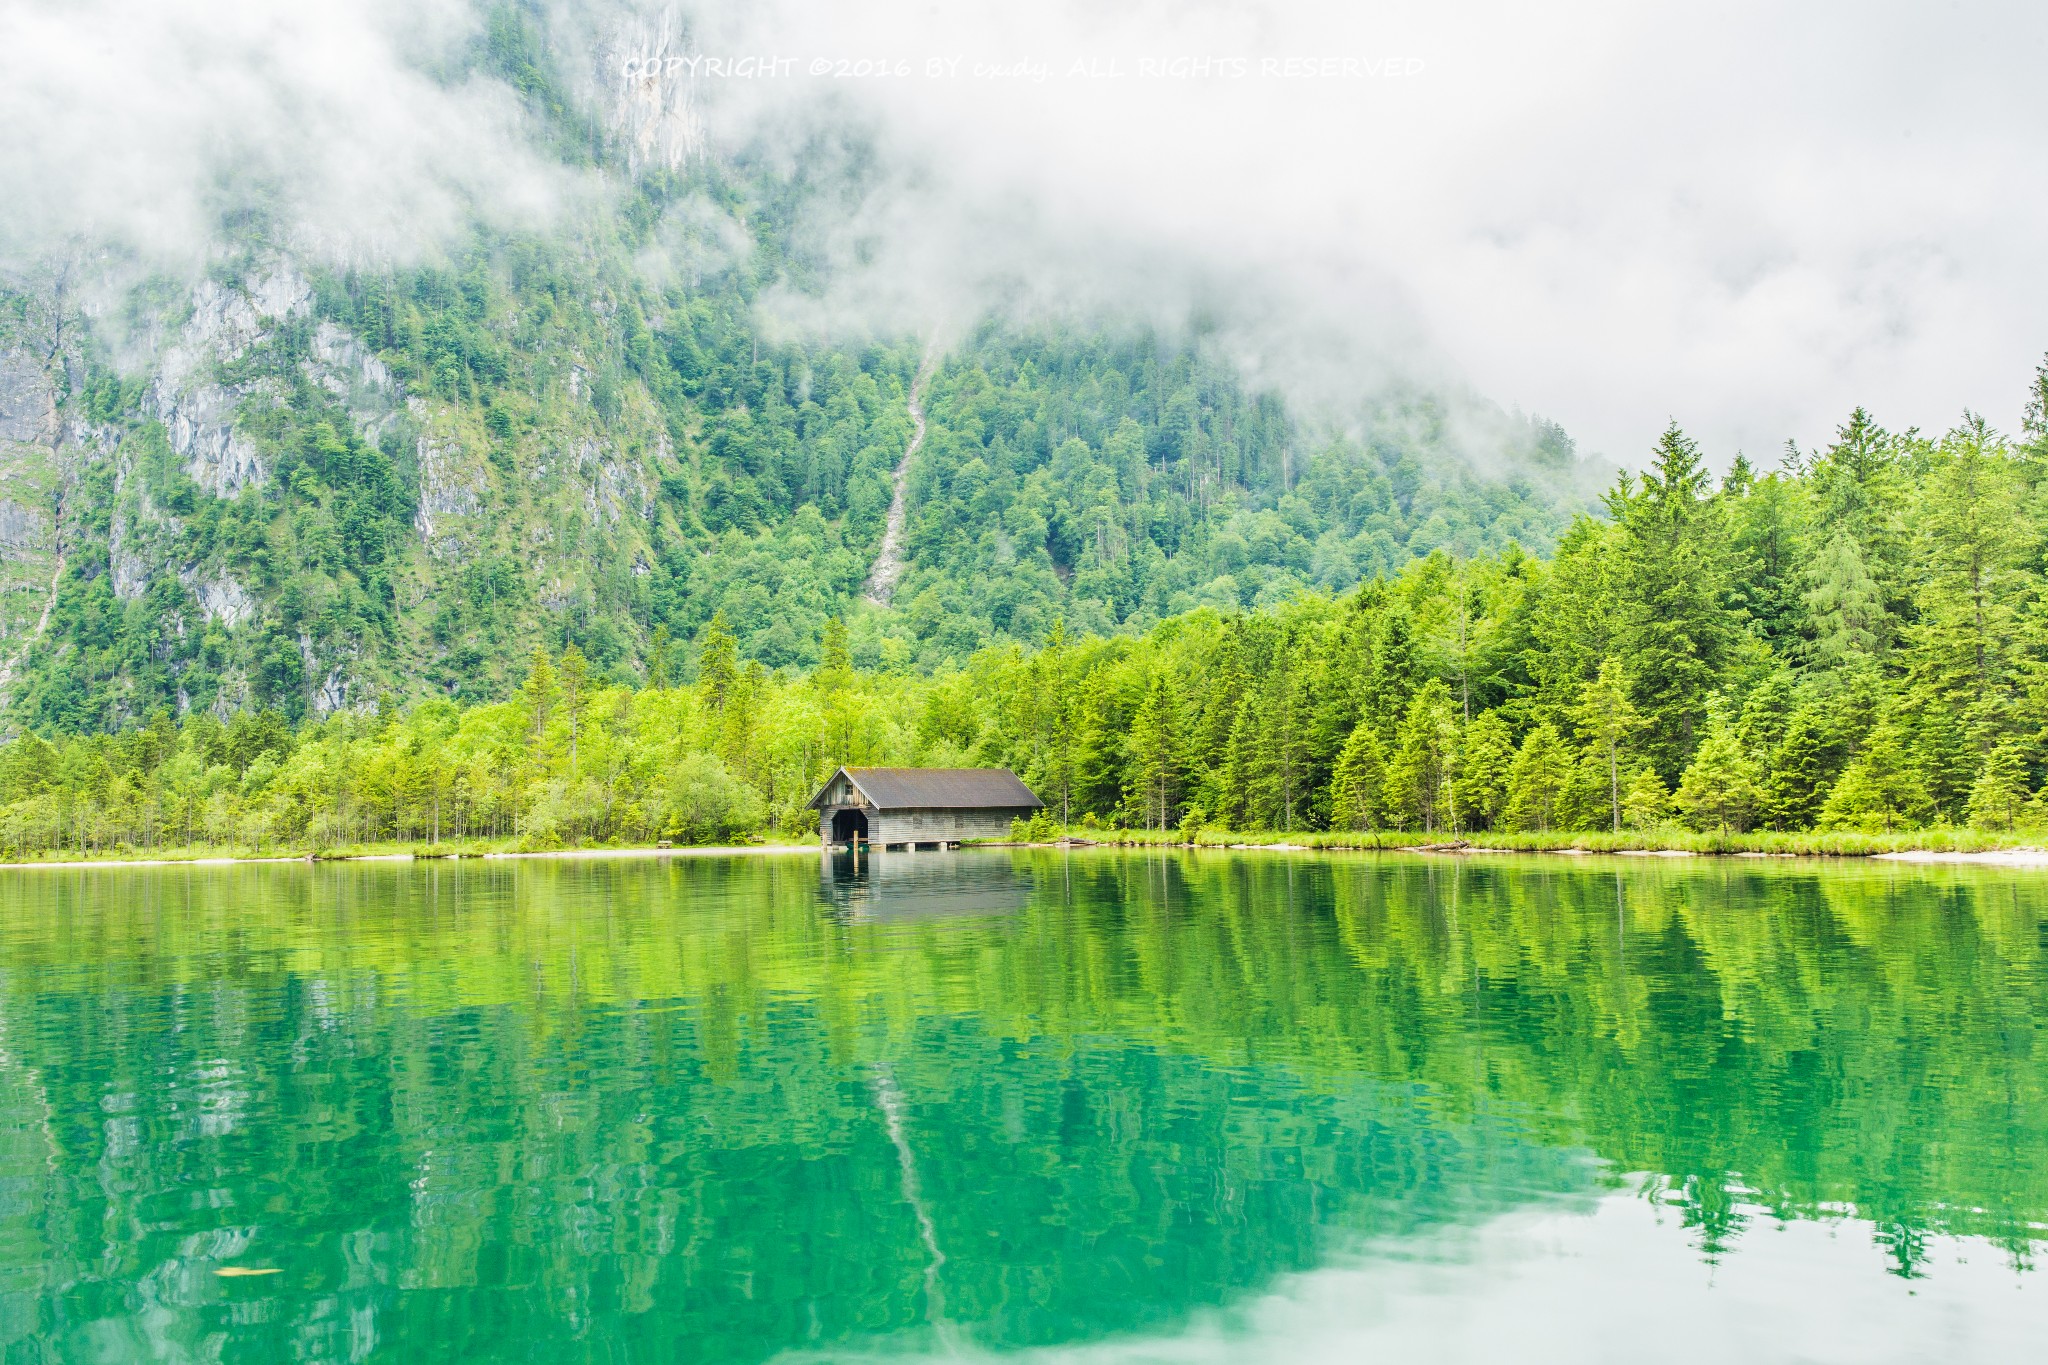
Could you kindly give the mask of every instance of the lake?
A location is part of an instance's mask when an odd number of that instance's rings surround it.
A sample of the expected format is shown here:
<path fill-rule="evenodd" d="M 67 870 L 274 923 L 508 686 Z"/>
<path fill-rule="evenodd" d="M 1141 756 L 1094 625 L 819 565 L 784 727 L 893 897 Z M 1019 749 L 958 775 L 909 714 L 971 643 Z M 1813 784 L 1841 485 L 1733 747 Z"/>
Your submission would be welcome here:
<path fill-rule="evenodd" d="M 2048 1329 L 2048 874 L 1756 860 L 1446 858 L 1094 851 L 693 858 L 0 871 L 0 1361 L 722 1361 L 1020 1357 L 1038 1361 L 1989 1361 L 2030 1357 Z"/>

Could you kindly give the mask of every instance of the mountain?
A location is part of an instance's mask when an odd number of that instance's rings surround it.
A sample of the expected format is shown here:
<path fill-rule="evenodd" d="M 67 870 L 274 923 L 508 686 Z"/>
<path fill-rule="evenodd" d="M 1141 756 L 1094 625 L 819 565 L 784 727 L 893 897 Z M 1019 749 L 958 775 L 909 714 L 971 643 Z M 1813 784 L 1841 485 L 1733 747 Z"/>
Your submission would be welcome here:
<path fill-rule="evenodd" d="M 1058 616 L 1081 632 L 1134 632 L 1190 607 L 1251 608 L 1312 588 L 1336 590 L 1438 548 L 1471 555 L 1514 540 L 1543 552 L 1600 482 L 1560 430 L 1455 394 L 1412 389 L 1361 394 L 1360 415 L 1337 423 L 1248 384 L 1198 329 L 1171 336 L 1129 317 L 981 318 L 947 344 L 885 329 L 791 329 L 770 302 L 828 296 L 836 267 L 804 230 L 847 192 L 844 161 L 709 151 L 649 160 L 643 131 L 584 106 L 533 16 L 497 10 L 470 73 L 519 92 L 534 147 L 600 177 L 607 193 L 545 231 L 481 224 L 417 264 L 339 263 L 251 208 L 225 212 L 199 281 L 147 274 L 91 243 L 11 269 L 0 288 L 0 670 L 10 729 L 118 730 L 159 711 L 277 709 L 293 719 L 438 694 L 470 700 L 508 694 L 533 649 L 576 642 L 601 673 L 624 679 L 687 666 L 665 643 L 691 641 L 721 611 L 745 654 L 771 668 L 815 662 L 825 621 L 846 617 L 856 664 L 936 669 L 993 643 L 1040 641 Z M 868 593 L 902 466 L 901 564 Z M 927 430 L 908 462 L 915 398 Z"/>

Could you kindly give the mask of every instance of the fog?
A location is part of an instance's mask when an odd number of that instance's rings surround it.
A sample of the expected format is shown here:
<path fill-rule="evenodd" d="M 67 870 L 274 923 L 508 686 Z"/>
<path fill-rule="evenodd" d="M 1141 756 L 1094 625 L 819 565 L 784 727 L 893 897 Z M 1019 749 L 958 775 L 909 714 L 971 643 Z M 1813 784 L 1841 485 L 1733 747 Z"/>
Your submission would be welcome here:
<path fill-rule="evenodd" d="M 2048 206 L 2035 155 L 2048 12 L 2020 4 L 1732 4 L 1685 14 L 1616 3 L 1398 5 L 1152 3 L 978 7 L 786 0 L 675 11 L 577 2 L 547 11 L 550 35 L 641 162 L 745 153 L 787 160 L 830 144 L 866 166 L 864 187 L 805 226 L 843 266 L 826 298 L 772 297 L 770 320 L 789 328 L 943 332 L 995 307 L 1023 315 L 1112 313 L 1172 329 L 1197 323 L 1253 378 L 1341 412 L 1394 381 L 1470 391 L 1562 422 L 1587 449 L 1633 464 L 1674 417 L 1725 463 L 1738 449 L 1769 460 L 1787 438 L 1819 444 L 1857 402 L 1891 426 L 1947 427 L 1969 407 L 2014 430 L 2028 376 L 2048 345 L 2048 284 L 2036 245 Z M 511 91 L 460 70 L 483 21 L 463 4 L 6 0 L 0 52 L 0 247 L 11 265 L 88 243 L 159 265 L 200 261 L 222 205 L 256 190 L 298 247 L 356 259 L 429 254 L 472 221 L 543 225 L 609 186 L 536 154 Z"/>
<path fill-rule="evenodd" d="M 1023 259 L 1042 294 L 1126 289 L 1159 311 L 1203 305 L 1226 293 L 1253 365 L 1339 389 L 1387 364 L 1428 383 L 1460 379 L 1499 402 L 1560 419 L 1587 447 L 1632 463 L 1674 417 L 1725 463 L 1738 449 L 1770 460 L 1787 438 L 1820 443 L 1858 402 L 1895 427 L 1946 428 L 1969 406 L 2014 430 L 2030 372 L 2048 346 L 2048 285 L 2037 244 L 2048 208 L 2035 165 L 2048 8 L 2019 5 L 1727 5 L 1685 14 L 1583 0 L 1548 5 L 1042 5 L 992 17 L 923 5 L 790 5 L 699 33 L 703 53 L 795 59 L 788 77 L 706 80 L 727 118 L 829 98 L 880 122 L 905 187 L 870 210 L 881 247 L 864 302 L 931 309 Z M 835 60 L 908 63 L 904 77 L 841 78 Z"/>
<path fill-rule="evenodd" d="M 223 209 L 255 200 L 273 208 L 279 235 L 336 255 L 407 257 L 458 229 L 471 214 L 544 221 L 572 180 L 528 149 L 513 94 L 494 81 L 437 81 L 433 69 L 455 59 L 476 28 L 467 8 L 449 1 L 359 0 L 287 5 L 248 0 L 5 0 L 0 57 L 0 183 L 6 187 L 0 234 L 11 261 L 67 244 L 117 249 L 163 267 L 203 256 Z"/>

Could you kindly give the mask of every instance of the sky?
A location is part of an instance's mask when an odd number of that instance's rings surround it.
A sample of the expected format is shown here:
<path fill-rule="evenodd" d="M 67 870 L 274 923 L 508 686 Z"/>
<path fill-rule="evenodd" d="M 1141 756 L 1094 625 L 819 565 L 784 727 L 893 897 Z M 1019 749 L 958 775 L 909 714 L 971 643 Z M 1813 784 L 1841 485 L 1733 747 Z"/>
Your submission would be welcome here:
<path fill-rule="evenodd" d="M 697 64 L 661 86 L 713 149 L 793 149 L 825 131 L 855 129 L 879 150 L 874 188 L 812 228 L 854 262 L 827 301 L 779 300 L 791 324 L 944 330 L 994 304 L 1025 311 L 1111 309 L 1173 326 L 1199 317 L 1253 378 L 1340 409 L 1394 378 L 1457 387 L 1562 423 L 1586 450 L 1632 465 L 1675 419 L 1719 462 L 1823 443 L 1858 402 L 1889 426 L 1943 430 L 1971 408 L 2010 432 L 2048 340 L 2048 177 L 2042 174 L 2048 6 L 2020 4 L 1728 4 L 1687 8 L 1614 3 L 1275 4 L 1145 0 L 968 7 L 909 0 L 757 0 L 668 13 Z M 457 0 L 1 0 L 0 250 L 13 263 L 67 240 L 111 241 L 150 259 L 197 259 L 222 185 L 259 178 L 295 207 L 297 231 L 339 255 L 398 257 L 432 250 L 471 217 L 543 223 L 607 188 L 531 153 L 509 93 L 486 79 L 434 79 L 477 29 L 476 11 Z M 635 89 L 624 68 L 664 17 L 608 0 L 556 0 L 551 26 L 605 100 Z"/>

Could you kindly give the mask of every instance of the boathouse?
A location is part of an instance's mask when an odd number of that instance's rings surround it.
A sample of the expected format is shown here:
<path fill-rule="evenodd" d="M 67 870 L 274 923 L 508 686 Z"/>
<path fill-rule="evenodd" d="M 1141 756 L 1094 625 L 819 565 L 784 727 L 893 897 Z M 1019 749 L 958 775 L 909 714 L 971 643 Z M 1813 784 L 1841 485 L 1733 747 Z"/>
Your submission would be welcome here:
<path fill-rule="evenodd" d="M 821 839 L 827 847 L 854 842 L 887 848 L 942 847 L 970 839 L 1007 837 L 1013 820 L 1030 817 L 1044 805 L 1009 769 L 945 769 L 839 767 L 807 805 L 819 812 Z"/>

